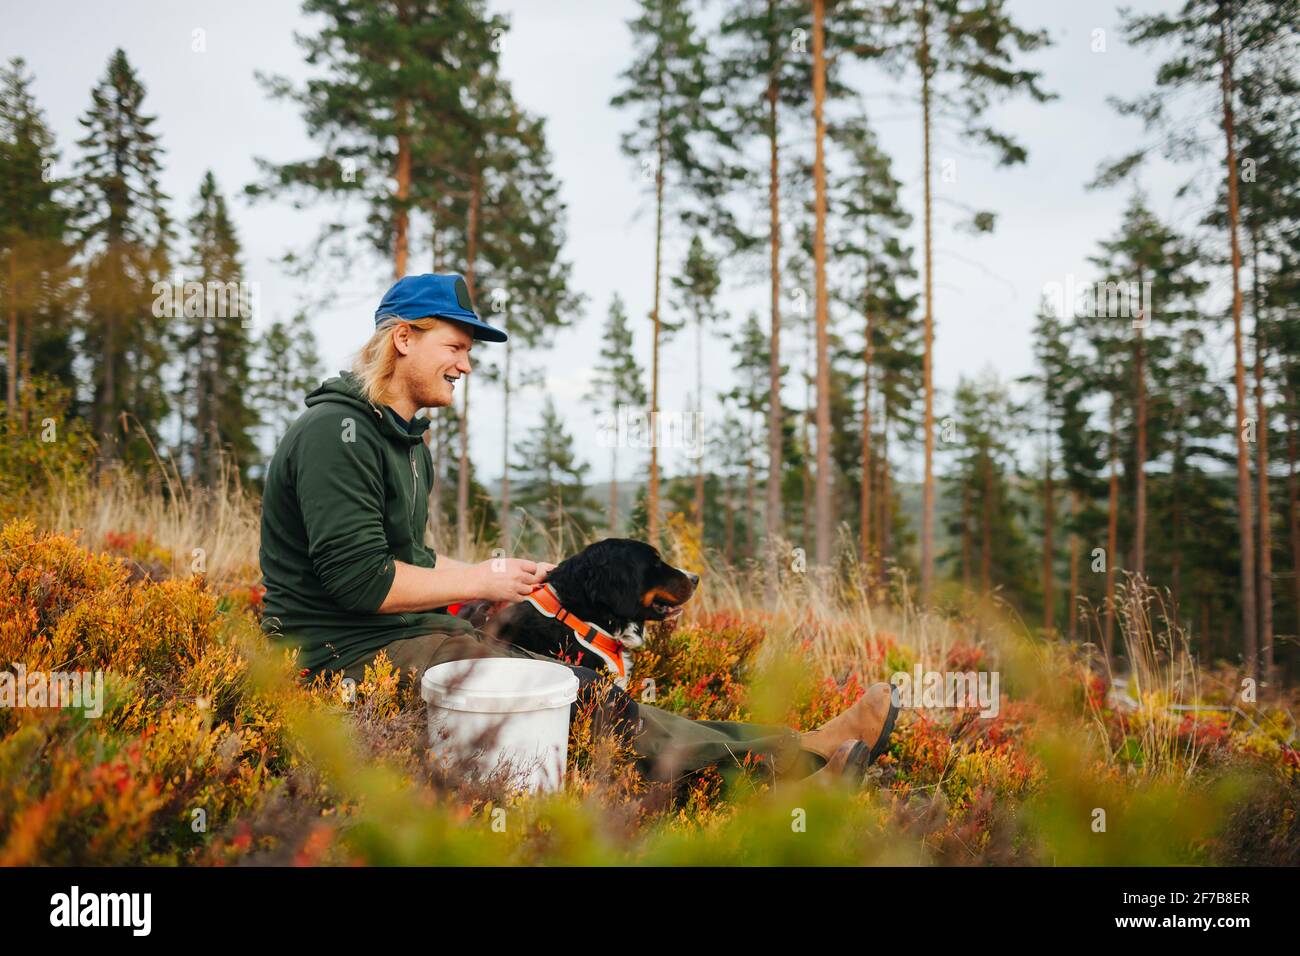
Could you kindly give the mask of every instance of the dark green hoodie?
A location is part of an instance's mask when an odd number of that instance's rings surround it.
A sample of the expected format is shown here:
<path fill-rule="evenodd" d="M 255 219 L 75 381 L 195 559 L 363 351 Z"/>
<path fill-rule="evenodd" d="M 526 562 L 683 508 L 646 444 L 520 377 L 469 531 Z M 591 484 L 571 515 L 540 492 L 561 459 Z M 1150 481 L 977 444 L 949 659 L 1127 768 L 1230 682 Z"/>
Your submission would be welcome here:
<path fill-rule="evenodd" d="M 471 629 L 468 623 L 442 613 L 377 614 L 395 576 L 395 560 L 432 568 L 436 554 L 423 543 L 433 462 L 421 436 L 430 422 L 420 417 L 404 428 L 392 410 L 369 402 L 352 373 L 340 373 L 306 396 L 307 411 L 287 430 L 267 469 L 262 511 L 260 559 L 266 589 L 264 627 L 270 635 L 301 647 L 300 666 L 311 672 L 344 668 L 392 641 L 435 631 Z"/>

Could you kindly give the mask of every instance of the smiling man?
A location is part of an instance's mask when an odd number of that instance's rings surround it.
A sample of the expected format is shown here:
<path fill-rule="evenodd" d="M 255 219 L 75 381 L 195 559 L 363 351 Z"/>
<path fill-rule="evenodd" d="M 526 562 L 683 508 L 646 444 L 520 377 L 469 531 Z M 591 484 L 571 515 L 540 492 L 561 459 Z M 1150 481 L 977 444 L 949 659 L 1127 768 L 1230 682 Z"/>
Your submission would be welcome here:
<path fill-rule="evenodd" d="M 302 678 L 335 671 L 358 680 L 382 650 L 406 679 L 444 662 L 486 657 L 543 657 L 489 636 L 440 609 L 459 601 L 521 602 L 542 583 L 553 565 L 514 558 L 469 564 L 436 554 L 424 542 L 433 460 L 421 438 L 430 420 L 414 417 L 420 408 L 451 406 L 456 384 L 471 371 L 470 353 L 475 341 L 504 342 L 507 334 L 478 318 L 462 276 L 427 274 L 402 278 L 388 290 L 375 314 L 375 329 L 350 371 L 328 380 L 306 397 L 307 409 L 286 433 L 268 466 L 263 501 L 260 558 L 266 587 L 264 627 L 271 637 L 298 647 Z M 703 767 L 757 759 L 779 775 L 821 772 L 825 778 L 856 776 L 886 747 L 897 709 L 888 684 L 875 684 L 847 711 L 812 732 L 734 722 L 694 721 L 634 700 L 587 668 L 573 667 L 580 680 L 579 704 L 594 697 L 600 724 L 628 737 L 644 773 L 668 781 Z"/>

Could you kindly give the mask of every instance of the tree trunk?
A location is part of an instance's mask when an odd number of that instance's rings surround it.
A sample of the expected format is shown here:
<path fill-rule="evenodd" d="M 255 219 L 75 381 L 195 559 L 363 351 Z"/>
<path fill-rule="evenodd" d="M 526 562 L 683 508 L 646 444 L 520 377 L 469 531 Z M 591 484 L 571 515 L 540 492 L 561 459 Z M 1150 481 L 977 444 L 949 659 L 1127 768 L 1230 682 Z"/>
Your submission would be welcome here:
<path fill-rule="evenodd" d="M 889 416 L 887 406 L 883 411 L 880 464 L 881 474 L 880 499 L 880 518 L 878 523 L 880 544 L 879 559 L 883 570 L 885 560 L 893 557 L 892 544 L 892 502 L 891 471 L 888 447 L 889 430 L 888 429 Z"/>
<path fill-rule="evenodd" d="M 734 490 L 729 467 L 725 484 L 725 539 L 724 546 L 726 559 L 728 566 L 734 566 L 735 558 L 735 521 L 733 497 Z"/>
<path fill-rule="evenodd" d="M 1253 309 L 1255 324 L 1255 363 L 1254 367 L 1257 433 L 1256 463 L 1259 552 L 1259 635 L 1262 678 L 1269 687 L 1273 685 L 1274 627 L 1272 600 L 1272 553 L 1270 492 L 1269 483 L 1269 419 L 1265 393 L 1265 341 L 1266 327 L 1260 304 L 1258 253 L 1257 243 L 1252 236 L 1252 267 Z"/>
<path fill-rule="evenodd" d="M 1257 613 L 1255 574 L 1255 547 L 1253 531 L 1249 457 L 1245 433 L 1247 411 L 1242 323 L 1241 252 L 1238 235 L 1239 213 L 1233 108 L 1233 56 L 1229 36 L 1230 22 L 1226 16 L 1220 23 L 1221 61 L 1222 124 L 1226 143 L 1226 168 L 1233 293 L 1232 311 L 1235 366 L 1234 380 L 1236 420 L 1234 424 L 1237 450 L 1237 496 L 1241 570 L 1243 649 L 1247 674 L 1254 677 L 1258 670 Z"/>
<path fill-rule="evenodd" d="M 608 520 L 609 530 L 611 537 L 617 533 L 617 442 L 611 442 L 611 457 Z"/>
<path fill-rule="evenodd" d="M 777 542 L 782 532 L 781 480 L 783 472 L 782 447 L 783 425 L 782 420 L 780 338 L 781 325 L 780 296 L 781 269 L 779 260 L 781 244 L 779 198 L 778 116 L 779 94 L 777 73 L 775 66 L 769 77 L 767 94 L 769 114 L 769 188 L 771 321 L 769 367 L 768 453 L 765 523 L 767 542 L 767 592 L 769 598 L 774 598 L 778 588 L 780 563 L 776 552 Z M 781 41 L 774 30 L 770 42 L 773 62 Z M 769 0 L 769 16 L 775 25 L 775 0 Z"/>
<path fill-rule="evenodd" d="M 459 458 L 457 492 L 457 545 L 461 559 L 465 559 L 469 550 L 469 507 L 470 473 L 468 419 L 470 406 L 470 376 L 463 376 L 462 406 L 459 427 Z M 481 173 L 476 160 L 471 167 L 471 192 L 468 212 L 466 266 L 465 280 L 472 301 L 476 300 L 475 276 L 482 187 Z"/>
<path fill-rule="evenodd" d="M 1079 577 L 1079 539 L 1077 533 L 1071 531 L 1069 538 L 1070 561 L 1069 602 L 1067 610 L 1067 631 L 1069 639 L 1072 643 L 1077 640 L 1078 606 L 1080 575 Z M 1071 514 L 1072 524 L 1076 524 L 1081 510 L 1080 496 L 1076 490 L 1071 493 Z"/>
<path fill-rule="evenodd" d="M 972 505 L 970 489 L 968 485 L 963 489 L 961 526 L 962 572 L 963 587 L 970 589 L 972 582 L 972 537 L 971 533 Z"/>
<path fill-rule="evenodd" d="M 1292 564 L 1291 568 L 1297 621 L 1300 627 L 1300 478 L 1297 474 L 1297 434 L 1300 429 L 1300 421 L 1293 420 L 1288 431 L 1288 471 L 1289 533 L 1292 556 Z M 1288 406 L 1295 409 L 1295 397 L 1293 393 L 1288 396 Z"/>
<path fill-rule="evenodd" d="M 992 589 L 991 567 L 992 563 L 992 540 L 994 517 L 994 498 L 993 461 L 991 455 L 986 452 L 984 462 L 983 514 L 981 524 L 981 586 L 984 593 L 990 593 Z"/>
<path fill-rule="evenodd" d="M 755 535 L 756 511 L 755 507 L 756 485 L 753 464 L 753 444 L 752 438 L 747 442 L 746 453 L 746 488 L 745 511 L 746 519 L 745 528 L 747 557 L 754 557 L 756 544 Z"/>
<path fill-rule="evenodd" d="M 1050 634 L 1054 629 L 1054 545 L 1053 538 L 1055 513 L 1054 488 L 1051 442 L 1051 419 L 1049 414 L 1044 489 L 1043 594 L 1044 630 Z"/>
<path fill-rule="evenodd" d="M 804 379 L 805 388 L 804 405 L 801 417 L 801 424 L 804 448 L 802 479 L 802 540 L 805 551 L 809 550 L 812 531 L 810 523 L 813 513 L 813 484 L 811 463 L 812 451 L 812 438 L 810 433 L 813 379 L 810 368 L 806 368 Z M 813 327 L 810 322 L 807 326 L 809 334 L 806 355 L 811 359 L 814 346 L 812 331 Z"/>
<path fill-rule="evenodd" d="M 934 442 L 933 381 L 933 261 L 931 171 L 931 121 L 929 23 L 929 0 L 923 0 L 920 7 L 921 31 L 919 54 L 922 83 L 923 144 L 925 295 L 923 366 L 924 414 L 923 426 L 924 440 L 924 472 L 922 494 L 922 521 L 920 551 L 920 592 L 922 601 L 927 601 L 932 591 L 934 568 L 934 486 L 933 463 Z"/>
<path fill-rule="evenodd" d="M 394 279 L 401 279 L 407 272 L 409 241 L 409 211 L 406 205 L 411 183 L 411 158 L 410 135 L 407 131 L 409 107 L 405 99 L 398 99 L 396 115 L 400 131 L 397 138 L 396 177 L 396 194 L 397 206 L 394 219 L 395 242 L 394 247 Z"/>
<path fill-rule="evenodd" d="M 1147 459 L 1147 404 L 1145 384 L 1145 349 L 1143 323 L 1150 322 L 1150 316 L 1144 316 L 1135 331 L 1135 406 L 1136 426 L 1135 470 L 1135 515 L 1133 553 L 1133 572 L 1140 576 L 1145 574 L 1145 543 L 1147 512 L 1146 480 L 1145 467 Z M 1142 287 L 1143 272 L 1140 263 L 1138 273 L 1139 291 Z"/>
<path fill-rule="evenodd" d="M 1110 415 L 1108 516 L 1107 545 L 1105 556 L 1105 585 L 1104 638 L 1106 651 L 1109 655 L 1116 650 L 1113 643 L 1115 608 L 1115 563 L 1118 552 L 1118 509 L 1119 487 L 1118 469 L 1119 465 L 1115 399 L 1112 395 Z"/>
<path fill-rule="evenodd" d="M 32 378 L 32 344 L 33 318 L 29 311 L 25 320 L 21 320 L 22 332 L 22 343 L 20 349 L 19 375 L 18 380 L 21 385 L 25 387 L 29 386 Z M 30 402 L 25 398 L 20 400 L 22 411 L 22 427 L 25 431 L 29 424 Z"/>
<path fill-rule="evenodd" d="M 17 250 L 15 242 L 9 249 L 9 293 L 6 391 L 7 411 L 8 416 L 12 421 L 17 414 L 17 383 L 19 366 L 18 355 L 18 323 Z"/>
<path fill-rule="evenodd" d="M 870 408 L 872 364 L 873 360 L 871 310 L 868 304 L 865 310 L 866 328 L 864 350 L 864 376 L 861 447 L 860 533 L 861 559 L 870 574 L 871 554 L 871 496 L 870 492 L 872 468 L 870 429 L 871 425 L 871 412 Z M 868 282 L 871 275 L 868 270 Z"/>
<path fill-rule="evenodd" d="M 663 226 L 664 166 L 666 151 L 662 95 L 659 104 L 657 146 L 657 162 L 655 182 L 656 200 L 655 253 L 652 323 L 651 413 L 650 417 L 651 441 L 647 499 L 648 521 L 648 536 L 652 545 L 658 547 L 661 543 L 659 537 L 659 473 L 658 452 L 659 430 L 658 416 L 659 388 L 659 364 L 661 321 L 660 311 Z"/>
<path fill-rule="evenodd" d="M 695 517 L 701 548 L 704 540 L 704 507 L 705 503 L 704 456 L 702 451 L 696 458 L 694 497 Z M 697 317 L 696 380 L 696 400 L 697 426 L 703 419 L 702 393 L 703 389 L 702 359 L 703 345 L 703 317 Z"/>
<path fill-rule="evenodd" d="M 1182 438 L 1183 418 L 1180 407 L 1174 430 L 1174 444 L 1171 468 L 1169 477 L 1171 505 L 1170 528 L 1171 546 L 1170 550 L 1171 560 L 1170 581 L 1172 592 L 1176 600 L 1181 597 L 1182 548 L 1183 535 L 1182 488 L 1183 453 Z"/>
<path fill-rule="evenodd" d="M 825 155 L 824 147 L 825 129 L 824 109 L 826 74 L 824 40 L 825 0 L 813 0 L 813 79 L 815 228 L 814 237 L 815 306 L 817 362 L 816 383 L 817 398 L 816 411 L 816 564 L 823 569 L 829 568 L 832 560 L 834 523 L 830 458 L 831 428 L 828 323 L 828 300 L 825 235 L 827 210 Z"/>

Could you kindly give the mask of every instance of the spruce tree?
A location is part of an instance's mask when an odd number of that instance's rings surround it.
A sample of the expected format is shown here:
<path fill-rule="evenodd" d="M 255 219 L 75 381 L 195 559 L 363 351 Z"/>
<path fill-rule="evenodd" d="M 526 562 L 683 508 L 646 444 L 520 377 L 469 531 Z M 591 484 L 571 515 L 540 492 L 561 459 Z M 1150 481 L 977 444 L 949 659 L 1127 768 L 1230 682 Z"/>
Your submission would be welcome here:
<path fill-rule="evenodd" d="M 616 292 L 611 299 L 602 338 L 602 344 L 591 389 L 585 399 L 607 424 L 606 436 L 610 447 L 610 482 L 607 522 L 610 535 L 616 534 L 618 529 L 617 501 L 618 469 L 618 452 L 620 439 L 620 419 L 631 413 L 639 413 L 647 400 L 641 377 L 642 371 L 635 358 L 633 347 L 633 335 L 622 298 Z"/>
<path fill-rule="evenodd" d="M 166 209 L 167 198 L 160 186 L 162 148 L 152 128 L 156 118 L 143 112 L 145 89 L 121 48 L 111 56 L 103 78 L 91 92 L 92 104 L 80 121 L 86 135 L 77 142 L 82 152 L 74 176 L 76 226 L 84 268 L 85 309 L 80 346 L 90 362 L 95 426 L 99 437 L 101 462 L 119 459 L 141 464 L 151 457 L 149 433 L 156 434 L 167 411 L 164 379 L 166 319 L 152 310 L 155 284 L 167 278 L 173 227 Z"/>
<path fill-rule="evenodd" d="M 33 80 L 21 58 L 14 57 L 0 72 L 0 264 L 0 298 L 6 323 L 5 376 L 5 400 L 9 416 L 20 414 L 20 394 L 33 377 L 47 374 L 66 387 L 74 386 L 71 345 L 66 315 L 73 292 L 69 264 L 72 251 L 68 239 L 68 212 L 59 195 L 63 185 L 53 174 L 58 157 L 53 136 L 30 90 Z"/>
<path fill-rule="evenodd" d="M 517 504 L 533 519 L 537 531 L 549 542 L 554 553 L 565 554 L 579 546 L 590 532 L 599 507 L 588 498 L 583 466 L 577 461 L 572 445 L 572 438 L 565 428 L 552 399 L 548 396 L 543 404 L 541 421 L 516 445 L 516 470 L 519 474 Z"/>
<path fill-rule="evenodd" d="M 273 322 L 259 338 L 256 348 L 257 360 L 250 374 L 254 402 L 262 422 L 265 447 L 273 448 L 304 409 L 304 397 L 321 383 L 323 371 L 316 340 L 305 313 L 300 313 L 288 322 Z"/>
<path fill-rule="evenodd" d="M 178 352 L 184 366 L 178 404 L 182 425 L 183 444 L 188 453 L 192 475 L 212 488 L 218 483 L 223 458 L 231 458 L 239 476 L 245 477 L 257 454 L 254 434 L 258 417 L 243 385 L 249 380 L 251 345 L 248 332 L 252 319 L 240 256 L 240 244 L 223 195 L 210 171 L 203 177 L 188 226 L 192 243 L 187 279 L 200 283 L 204 290 L 198 310 L 194 308 L 186 295 Z"/>
<path fill-rule="evenodd" d="M 680 275 L 673 277 L 671 281 L 676 298 L 673 304 L 685 317 L 684 321 L 694 323 L 696 336 L 694 411 L 698 426 L 702 429 L 704 418 L 704 382 L 703 363 L 706 328 L 725 322 L 726 313 L 718 307 L 716 300 L 721 286 L 720 263 L 705 247 L 697 233 L 692 238 Z M 695 460 L 694 494 L 691 510 L 702 539 L 705 518 L 704 511 L 704 457 L 701 453 Z"/>

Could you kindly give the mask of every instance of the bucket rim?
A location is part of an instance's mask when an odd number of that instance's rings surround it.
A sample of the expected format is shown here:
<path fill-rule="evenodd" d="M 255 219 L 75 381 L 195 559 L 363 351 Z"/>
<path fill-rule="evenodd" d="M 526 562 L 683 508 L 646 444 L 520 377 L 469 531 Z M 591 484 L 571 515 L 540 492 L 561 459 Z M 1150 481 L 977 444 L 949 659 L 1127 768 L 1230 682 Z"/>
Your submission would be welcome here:
<path fill-rule="evenodd" d="M 518 658 L 473 658 L 465 660 L 446 662 L 426 669 L 421 678 L 421 697 L 430 708 L 473 713 L 507 713 L 543 710 L 570 706 L 576 699 L 579 688 L 578 676 L 565 665 L 555 662 Z M 538 665 L 554 671 L 554 680 L 542 686 L 528 690 L 451 687 L 456 679 L 445 677 L 449 672 L 435 673 L 441 668 L 456 669 L 484 663 L 493 662 L 490 666 L 504 664 L 517 669 L 519 665 L 529 665 L 538 670 Z"/>

